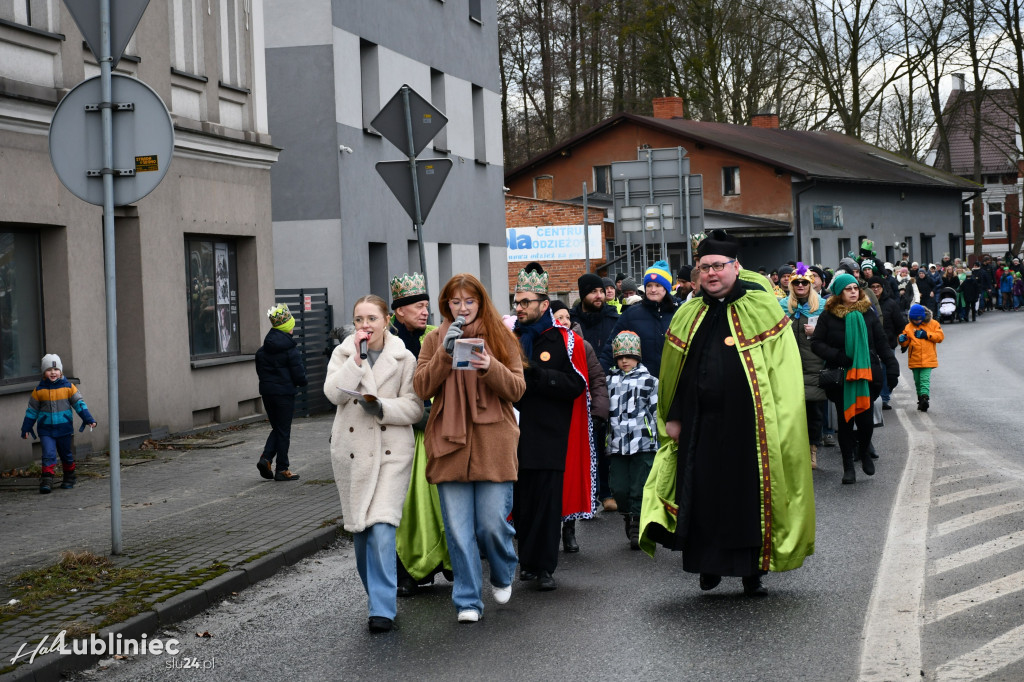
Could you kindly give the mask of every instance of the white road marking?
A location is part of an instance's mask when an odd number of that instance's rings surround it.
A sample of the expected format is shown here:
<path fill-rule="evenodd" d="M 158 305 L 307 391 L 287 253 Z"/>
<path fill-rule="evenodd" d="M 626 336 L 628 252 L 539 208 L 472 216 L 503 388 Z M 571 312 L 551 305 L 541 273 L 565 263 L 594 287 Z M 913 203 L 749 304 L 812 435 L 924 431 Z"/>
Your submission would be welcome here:
<path fill-rule="evenodd" d="M 986 676 L 1024 659 L 1024 624 L 989 642 L 976 650 L 967 653 L 936 668 L 934 679 L 938 682 L 946 682 L 956 680 L 975 680 Z"/>
<path fill-rule="evenodd" d="M 1024 531 L 1018 531 L 954 553 L 933 561 L 930 573 L 934 575 L 940 574 L 953 569 L 991 557 L 996 554 L 1024 545 Z"/>
<path fill-rule="evenodd" d="M 919 679 L 922 663 L 920 614 L 925 577 L 927 531 L 931 481 L 933 473 L 935 445 L 930 429 L 907 429 L 908 455 L 906 467 L 901 478 L 891 516 L 882 558 L 876 577 L 863 629 L 859 680 Z"/>
<path fill-rule="evenodd" d="M 1014 501 L 970 513 L 939 524 L 935 528 L 933 535 L 938 537 L 1002 516 L 1024 511 L 1024 501 Z"/>
<path fill-rule="evenodd" d="M 985 477 L 989 475 L 987 472 L 973 470 L 962 473 L 943 476 L 934 480 L 932 484 L 933 488 L 970 479 Z"/>
<path fill-rule="evenodd" d="M 950 596 L 936 602 L 925 614 L 925 623 L 929 625 L 978 605 L 1024 590 L 1024 570 Z"/>
<path fill-rule="evenodd" d="M 1020 486 L 1019 482 L 1003 482 L 979 488 L 965 490 L 940 496 L 935 499 L 934 504 L 937 507 L 985 495 L 993 494 L 1010 490 L 1019 490 Z"/>

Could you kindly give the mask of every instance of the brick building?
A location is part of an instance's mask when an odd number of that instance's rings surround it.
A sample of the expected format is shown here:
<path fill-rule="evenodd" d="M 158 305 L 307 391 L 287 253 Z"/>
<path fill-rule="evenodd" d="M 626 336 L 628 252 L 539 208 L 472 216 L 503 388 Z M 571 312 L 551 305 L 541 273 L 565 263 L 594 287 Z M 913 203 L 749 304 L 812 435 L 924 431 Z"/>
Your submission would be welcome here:
<path fill-rule="evenodd" d="M 749 126 L 685 120 L 681 97 L 655 100 L 654 117 L 620 113 L 540 154 L 506 174 L 505 183 L 513 195 L 564 200 L 577 196 L 584 181 L 592 191 L 610 196 L 614 189 L 611 163 L 638 159 L 638 150 L 682 147 L 690 161 L 690 174 L 702 176 L 705 229 L 723 228 L 741 240 L 741 258 L 750 267 L 774 267 L 791 259 L 833 266 L 865 237 L 874 240 L 880 255 L 893 262 L 906 251 L 913 260 L 937 261 L 943 254 L 962 255 L 961 194 L 977 189 L 973 183 L 835 132 L 781 130 L 775 114 L 757 114 Z M 688 244 L 677 229 L 666 235 L 666 253 L 661 253 L 661 244 L 647 243 L 646 263 L 663 257 L 674 271 L 689 258 Z M 624 256 L 628 241 L 617 224 L 609 258 L 614 261 Z M 640 257 L 635 255 L 624 270 L 638 275 Z"/>
<path fill-rule="evenodd" d="M 518 228 L 565 226 L 582 226 L 584 213 L 582 205 L 574 203 L 508 195 L 505 199 L 506 227 L 509 232 Z M 578 299 L 577 278 L 587 271 L 585 258 L 574 259 L 537 260 L 549 274 L 549 290 L 553 296 L 569 302 Z M 588 206 L 587 213 L 589 226 L 602 226 L 603 237 L 601 241 L 601 249 L 590 253 L 591 271 L 601 273 L 607 260 L 606 242 L 614 237 L 613 227 L 606 219 L 606 209 Z M 509 295 L 513 294 L 518 273 L 530 260 L 511 260 L 515 252 L 514 245 L 509 245 L 508 253 L 510 259 L 507 264 Z"/>

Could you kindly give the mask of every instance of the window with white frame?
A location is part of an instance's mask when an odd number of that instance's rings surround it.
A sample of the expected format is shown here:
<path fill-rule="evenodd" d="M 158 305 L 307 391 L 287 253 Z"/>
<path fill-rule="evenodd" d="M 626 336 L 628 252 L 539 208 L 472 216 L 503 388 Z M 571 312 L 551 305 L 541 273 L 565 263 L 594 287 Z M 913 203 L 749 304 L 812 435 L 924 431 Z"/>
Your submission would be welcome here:
<path fill-rule="evenodd" d="M 188 287 L 188 309 L 190 354 L 192 358 L 234 355 L 240 353 L 240 344 L 238 318 L 238 297 L 236 245 L 232 240 L 206 237 L 185 237 Z"/>
<path fill-rule="evenodd" d="M 722 167 L 722 196 L 732 196 L 740 194 L 740 171 L 739 167 Z"/>
<path fill-rule="evenodd" d="M 40 359 L 44 351 L 42 307 L 42 279 L 39 234 L 34 231 L 0 227 L 0 383 L 9 383 L 39 378 L 40 370 Z"/>
<path fill-rule="evenodd" d="M 53 31 L 60 6 L 60 0 L 0 0 L 0 19 L 46 31 Z"/>
<path fill-rule="evenodd" d="M 220 53 L 222 82 L 239 88 L 247 86 L 248 71 L 247 67 L 248 57 L 249 34 L 251 27 L 251 0 L 220 0 Z"/>
<path fill-rule="evenodd" d="M 987 202 L 988 224 L 988 232 L 1004 232 L 1004 223 L 1003 206 L 1002 202 Z"/>
<path fill-rule="evenodd" d="M 189 74 L 202 75 L 204 70 L 203 49 L 203 8 L 205 4 L 202 0 L 169 0 L 168 7 L 171 31 L 171 63 L 175 69 Z"/>

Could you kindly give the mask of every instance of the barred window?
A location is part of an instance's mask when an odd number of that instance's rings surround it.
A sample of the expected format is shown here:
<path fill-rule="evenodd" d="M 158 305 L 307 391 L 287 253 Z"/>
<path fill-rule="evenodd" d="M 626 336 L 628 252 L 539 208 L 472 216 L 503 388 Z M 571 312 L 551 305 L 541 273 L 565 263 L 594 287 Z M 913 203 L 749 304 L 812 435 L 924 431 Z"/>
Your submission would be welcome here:
<path fill-rule="evenodd" d="M 11 383 L 38 378 L 40 371 L 40 359 L 44 352 L 40 242 L 38 233 L 30 230 L 0 230 L 0 383 Z"/>

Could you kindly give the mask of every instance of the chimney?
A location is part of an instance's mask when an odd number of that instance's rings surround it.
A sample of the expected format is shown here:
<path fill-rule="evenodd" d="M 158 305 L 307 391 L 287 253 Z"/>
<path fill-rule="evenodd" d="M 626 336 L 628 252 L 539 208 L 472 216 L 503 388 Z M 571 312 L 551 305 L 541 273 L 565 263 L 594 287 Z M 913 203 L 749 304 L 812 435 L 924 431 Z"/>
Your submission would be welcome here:
<path fill-rule="evenodd" d="M 682 97 L 663 97 L 653 99 L 653 114 L 654 118 L 664 119 L 683 118 L 684 108 Z"/>
<path fill-rule="evenodd" d="M 953 73 L 952 76 L 952 91 L 965 91 L 965 74 L 961 73 Z"/>
<path fill-rule="evenodd" d="M 752 116 L 750 123 L 751 127 L 769 129 L 779 129 L 779 116 L 773 113 L 769 110 L 762 110 Z"/>

